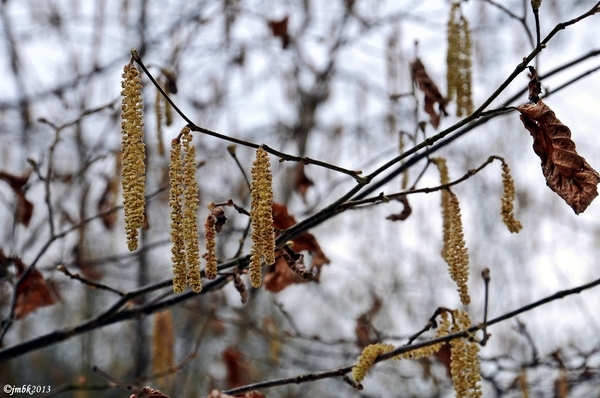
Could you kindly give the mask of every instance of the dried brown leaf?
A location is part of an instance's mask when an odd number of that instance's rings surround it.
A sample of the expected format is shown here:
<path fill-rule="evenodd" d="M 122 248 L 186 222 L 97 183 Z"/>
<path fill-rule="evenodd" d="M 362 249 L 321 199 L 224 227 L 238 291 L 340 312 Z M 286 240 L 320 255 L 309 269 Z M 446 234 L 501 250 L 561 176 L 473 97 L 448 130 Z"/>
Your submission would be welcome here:
<path fill-rule="evenodd" d="M 34 207 L 32 203 L 27 200 L 25 196 L 25 192 L 23 189 L 29 180 L 30 172 L 22 176 L 17 176 L 4 172 L 0 172 L 0 179 L 6 181 L 10 186 L 17 198 L 16 218 L 17 222 L 27 227 L 30 221 Z"/>
<path fill-rule="evenodd" d="M 290 285 L 296 283 L 308 282 L 294 273 L 290 268 L 283 257 L 277 256 L 274 264 L 268 267 L 263 280 L 263 284 L 266 290 L 274 293 L 278 293 Z"/>
<path fill-rule="evenodd" d="M 227 371 L 226 382 L 228 388 L 235 388 L 247 384 L 249 380 L 250 371 L 248 362 L 244 360 L 244 355 L 234 347 L 229 346 L 225 350 L 222 355 L 225 366 Z"/>
<path fill-rule="evenodd" d="M 409 217 L 412 212 L 412 209 L 410 205 L 406 196 L 402 196 L 397 200 L 399 201 L 403 204 L 404 208 L 403 209 L 400 213 L 396 214 L 392 214 L 386 217 L 386 219 L 393 221 L 401 221 L 405 220 Z"/>
<path fill-rule="evenodd" d="M 541 159 L 542 172 L 546 179 L 548 186 L 555 192 L 578 214 L 582 213 L 590 204 L 598 194 L 597 185 L 600 181 L 600 174 L 589 165 L 584 158 L 577 154 L 575 143 L 571 140 L 571 130 L 559 121 L 553 111 L 541 100 L 536 104 L 527 104 L 517 108 L 521 114 L 520 119 L 533 138 L 533 150 Z"/>
<path fill-rule="evenodd" d="M 105 189 L 102 194 L 98 202 L 97 207 L 98 213 L 104 213 L 111 209 L 115 207 L 118 195 L 119 181 L 116 176 L 111 179 L 107 179 Z M 118 212 L 114 211 L 106 214 L 103 214 L 101 218 L 104 225 L 106 229 L 112 229 L 117 221 L 117 213 Z"/>
<path fill-rule="evenodd" d="M 215 229 L 216 233 L 220 233 L 222 230 L 223 226 L 227 220 L 227 217 L 225 216 L 225 212 L 223 208 L 219 206 L 213 208 L 211 212 L 212 215 L 215 219 Z"/>
<path fill-rule="evenodd" d="M 288 33 L 288 16 L 286 16 L 280 20 L 268 20 L 268 25 L 272 32 L 273 36 L 278 37 L 282 40 L 282 46 L 285 50 L 290 42 L 290 37 Z"/>
<path fill-rule="evenodd" d="M 381 309 L 383 303 L 380 297 L 378 297 L 375 293 L 371 292 L 373 299 L 373 303 L 371 307 L 357 318 L 355 327 L 356 343 L 359 348 L 363 349 L 373 343 L 372 334 L 374 337 L 372 320 Z"/>
<path fill-rule="evenodd" d="M 294 179 L 294 188 L 302 197 L 304 203 L 306 204 L 306 194 L 310 186 L 314 186 L 314 183 L 311 179 L 307 177 L 304 171 L 305 167 L 304 163 L 299 163 L 297 167 Z"/>
<path fill-rule="evenodd" d="M 272 292 L 278 292 L 293 283 L 302 283 L 307 281 L 293 272 L 285 259 L 278 250 L 278 256 L 275 263 L 267 269 L 264 281 L 266 289 Z M 294 253 L 298 254 L 303 251 L 308 251 L 312 256 L 311 266 L 308 272 L 311 275 L 310 280 L 317 282 L 320 274 L 320 270 L 323 265 L 331 263 L 320 247 L 315 237 L 309 233 L 304 233 L 292 239 L 291 249 Z M 273 203 L 273 225 L 276 230 L 282 230 L 292 226 L 297 223 L 294 217 L 290 215 L 286 206 L 278 203 Z M 292 256 L 296 259 L 300 259 L 300 257 Z M 296 262 L 292 258 L 291 262 Z M 300 274 L 303 271 L 299 270 Z"/>
<path fill-rule="evenodd" d="M 439 126 L 440 116 L 435 110 L 434 105 L 438 102 L 439 112 L 447 117 L 447 113 L 445 109 L 446 101 L 439 91 L 437 86 L 429 76 L 422 62 L 419 58 L 416 58 L 410 65 L 412 79 L 418 86 L 425 96 L 424 107 L 425 112 L 430 115 L 430 123 L 436 128 Z"/>
<path fill-rule="evenodd" d="M 159 390 L 157 390 L 147 386 L 148 387 L 145 387 L 141 390 L 135 393 L 130 395 L 130 398 L 170 398 L 170 397 L 166 395 Z"/>
<path fill-rule="evenodd" d="M 529 66 L 530 74 L 529 73 L 530 81 L 528 84 L 529 97 L 528 97 L 531 102 L 536 103 L 540 100 L 539 96 L 541 93 L 541 84 L 539 80 L 537 71 L 533 66 Z"/>
<path fill-rule="evenodd" d="M 29 273 L 19 285 L 17 291 L 17 296 L 14 314 L 17 319 L 23 318 L 40 307 L 54 304 L 55 302 L 43 277 L 37 269 L 33 269 Z M 16 276 L 20 277 L 27 267 L 19 258 L 13 260 L 16 267 Z"/>

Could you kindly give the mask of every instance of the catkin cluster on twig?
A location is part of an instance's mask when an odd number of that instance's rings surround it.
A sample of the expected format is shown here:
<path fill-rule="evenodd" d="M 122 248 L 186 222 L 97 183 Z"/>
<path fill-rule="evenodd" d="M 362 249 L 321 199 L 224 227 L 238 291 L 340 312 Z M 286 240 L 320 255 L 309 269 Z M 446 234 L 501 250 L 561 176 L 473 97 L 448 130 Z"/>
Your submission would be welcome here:
<path fill-rule="evenodd" d="M 471 300 L 468 291 L 469 261 L 469 257 L 464 235 L 459 202 L 455 194 L 448 189 L 444 189 L 442 193 L 443 239 L 443 243 L 442 256 L 448 264 L 449 273 L 452 279 L 456 282 L 461 302 L 465 305 L 469 304 Z M 449 184 L 449 175 L 445 159 L 437 157 L 434 161 L 438 168 L 440 175 L 440 181 L 442 185 Z"/>
<path fill-rule="evenodd" d="M 354 380 L 359 383 L 363 380 L 367 373 L 374 364 L 375 360 L 378 356 L 391 351 L 395 349 L 394 345 L 378 343 L 372 344 L 364 348 L 355 365 L 352 370 Z M 417 359 L 427 357 L 435 354 L 441 349 L 444 343 L 439 343 L 424 347 L 402 353 L 394 358 L 395 360 L 408 359 Z M 442 320 L 438 326 L 435 338 L 439 338 L 448 334 L 451 326 L 450 317 L 447 311 L 443 311 L 441 315 Z"/>
<path fill-rule="evenodd" d="M 447 56 L 446 60 L 447 66 L 447 100 L 450 101 L 456 96 L 457 111 L 456 115 L 460 117 L 468 115 L 473 112 L 471 64 L 471 55 L 472 47 L 469 23 L 462 14 L 460 8 L 460 3 L 454 3 L 451 7 L 448 23 L 447 42 Z"/>
<path fill-rule="evenodd" d="M 453 383 L 457 398 L 473 398 L 482 397 L 479 352 L 479 345 L 475 342 L 467 338 L 451 339 L 451 371 Z M 469 316 L 465 311 L 455 310 L 453 314 L 455 322 L 451 331 L 454 333 L 468 329 L 471 325 L 471 321 Z"/>
<path fill-rule="evenodd" d="M 143 118 L 142 85 L 138 70 L 132 63 L 124 66 L 121 95 L 122 99 L 121 131 L 122 141 L 121 148 L 122 156 L 122 180 L 124 215 L 128 249 L 132 251 L 138 249 L 138 229 L 142 227 L 144 221 L 145 207 L 145 148 L 143 140 Z"/>
<path fill-rule="evenodd" d="M 195 148 L 191 143 L 192 137 L 191 130 L 186 126 L 182 131 L 179 139 L 172 140 L 172 144 L 170 160 L 170 194 L 171 222 L 172 260 L 174 275 L 173 282 L 174 292 L 179 293 L 184 291 L 188 283 L 194 292 L 200 292 L 202 288 L 200 277 L 200 260 L 197 223 L 198 197 L 199 190 L 195 176 L 196 166 L 195 158 L 196 154 Z"/>
<path fill-rule="evenodd" d="M 274 264 L 275 260 L 274 254 L 275 250 L 275 245 L 272 209 L 273 204 L 272 175 L 270 167 L 270 163 L 267 152 L 260 146 L 256 152 L 256 157 L 251 172 L 251 209 L 250 213 L 252 226 L 252 240 L 251 257 L 249 269 L 249 275 L 253 287 L 257 288 L 261 286 L 262 282 L 262 259 L 268 265 Z"/>

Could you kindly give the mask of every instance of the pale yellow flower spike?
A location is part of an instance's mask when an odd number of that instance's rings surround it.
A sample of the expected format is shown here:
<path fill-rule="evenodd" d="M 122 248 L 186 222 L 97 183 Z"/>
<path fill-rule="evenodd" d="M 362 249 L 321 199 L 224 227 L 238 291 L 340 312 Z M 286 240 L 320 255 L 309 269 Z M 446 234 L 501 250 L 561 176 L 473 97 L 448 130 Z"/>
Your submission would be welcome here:
<path fill-rule="evenodd" d="M 354 380 L 359 383 L 364 379 L 367 373 L 374 364 L 375 359 L 380 355 L 392 351 L 394 348 L 394 346 L 389 344 L 372 344 L 366 347 L 365 347 L 358 359 L 357 363 L 352 369 L 352 375 Z"/>
<path fill-rule="evenodd" d="M 458 199 L 454 193 L 447 189 L 442 191 L 442 198 L 443 234 L 443 242 L 442 256 L 448 265 L 450 277 L 456 282 L 461 301 L 464 305 L 468 305 L 471 300 L 468 292 L 469 260 L 464 234 Z M 442 185 L 449 183 L 449 175 L 445 159 L 443 158 L 437 158 L 433 160 L 437 166 L 440 173 L 440 181 Z"/>
<path fill-rule="evenodd" d="M 145 189 L 145 149 L 143 139 L 143 118 L 142 85 L 138 69 L 130 63 L 124 66 L 122 85 L 122 104 L 121 127 L 122 143 L 121 147 L 122 159 L 122 180 L 124 215 L 128 247 L 131 252 L 138 248 L 138 229 L 142 227 L 144 221 L 145 203 L 144 193 Z"/>
<path fill-rule="evenodd" d="M 448 258 L 447 257 L 447 253 L 448 245 L 451 229 L 450 218 L 448 214 L 450 195 L 447 190 L 442 190 L 441 205 L 442 210 L 443 230 L 443 246 L 441 254 L 444 259 Z M 445 158 L 440 157 L 432 159 L 432 160 L 437 167 L 440 175 L 440 184 L 442 185 L 450 183 L 449 174 Z"/>
<path fill-rule="evenodd" d="M 172 246 L 171 250 L 172 256 L 172 265 L 174 274 L 173 281 L 173 289 L 175 293 L 181 293 L 185 290 L 187 283 L 187 274 L 185 254 L 185 243 L 183 235 L 183 205 L 182 201 L 183 197 L 183 164 L 181 156 L 181 144 L 177 139 L 173 139 L 171 144 L 169 177 L 170 179 L 170 187 L 169 202 L 171 210 L 170 218 L 171 218 L 170 230 Z"/>
<path fill-rule="evenodd" d="M 476 398 L 482 396 L 481 383 L 479 351 L 479 344 L 466 338 L 451 340 L 451 371 L 453 383 L 457 398 Z M 467 313 L 463 311 L 457 310 L 453 312 L 455 323 L 452 328 L 452 333 L 468 329 L 471 325 L 471 321 Z"/>
<path fill-rule="evenodd" d="M 218 270 L 217 268 L 218 262 L 216 254 L 216 217 L 212 214 L 212 210 L 210 207 L 211 213 L 207 217 L 204 225 L 205 231 L 205 241 L 206 251 L 204 257 L 207 262 L 205 270 L 205 275 L 207 279 L 216 279 Z"/>
<path fill-rule="evenodd" d="M 191 143 L 193 136 L 189 127 L 185 127 L 182 131 L 181 141 L 184 152 L 183 179 L 183 183 L 185 187 L 184 194 L 183 229 L 187 268 L 187 281 L 193 292 L 198 293 L 202 290 L 200 274 L 200 258 L 198 229 L 197 222 L 198 198 L 199 189 L 195 175 L 196 171 L 196 152 L 195 148 Z"/>
<path fill-rule="evenodd" d="M 447 69 L 447 98 L 449 102 L 456 96 L 457 111 L 456 115 L 460 117 L 468 115 L 473 112 L 472 91 L 472 79 L 471 72 L 472 66 L 471 59 L 472 45 L 469 24 L 465 17 L 460 13 L 460 3 L 453 3 L 450 11 L 447 28 L 447 55 L 446 59 Z"/>
<path fill-rule="evenodd" d="M 156 90 L 156 95 L 154 105 L 154 109 L 156 121 L 156 127 L 157 151 L 162 158 L 165 154 L 165 149 L 163 141 L 163 133 L 162 126 L 163 122 L 162 113 L 162 105 L 163 99 L 162 95 L 160 91 Z"/>
<path fill-rule="evenodd" d="M 500 158 L 502 165 L 502 173 L 503 195 L 501 201 L 502 205 L 501 212 L 503 222 L 511 233 L 518 233 L 522 228 L 521 222 L 515 218 L 514 213 L 515 188 L 513 179 L 511 175 L 509 167 L 504 160 L 505 159 Z"/>
<path fill-rule="evenodd" d="M 251 172 L 251 209 L 250 214 L 252 226 L 252 240 L 251 257 L 249 269 L 249 274 L 252 285 L 255 289 L 262 285 L 262 259 L 268 265 L 274 264 L 275 260 L 274 254 L 275 246 L 272 211 L 273 194 L 272 187 L 272 176 L 270 168 L 270 163 L 267 152 L 261 147 L 256 150 L 256 157 Z"/>
<path fill-rule="evenodd" d="M 166 373 L 173 368 L 174 364 L 175 335 L 171 310 L 169 309 L 164 311 L 159 312 L 154 315 L 154 319 L 152 345 L 152 369 L 155 374 L 159 374 Z"/>
<path fill-rule="evenodd" d="M 455 98 L 458 84 L 460 78 L 458 68 L 458 60 L 460 56 L 460 28 L 457 22 L 457 18 L 460 6 L 460 3 L 453 3 L 450 9 L 447 26 L 447 47 L 446 62 L 447 100 L 450 101 Z"/>

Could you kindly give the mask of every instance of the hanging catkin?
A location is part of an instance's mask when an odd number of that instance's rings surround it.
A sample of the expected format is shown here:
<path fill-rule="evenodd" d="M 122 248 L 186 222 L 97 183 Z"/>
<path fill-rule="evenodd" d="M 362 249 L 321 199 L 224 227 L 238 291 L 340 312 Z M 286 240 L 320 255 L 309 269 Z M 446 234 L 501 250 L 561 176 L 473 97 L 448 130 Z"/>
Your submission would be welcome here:
<path fill-rule="evenodd" d="M 460 117 L 468 115 L 473 112 L 471 68 L 472 70 L 471 57 L 472 47 L 469 23 L 462 14 L 460 8 L 460 3 L 454 3 L 451 7 L 448 21 L 447 36 L 447 56 L 446 60 L 447 68 L 447 100 L 450 101 L 456 98 L 457 110 L 456 115 Z"/>
<path fill-rule="evenodd" d="M 127 244 L 130 251 L 138 249 L 138 229 L 142 227 L 144 221 L 145 205 L 145 148 L 143 140 L 143 118 L 142 85 L 138 70 L 133 64 L 127 64 L 124 68 L 121 85 L 122 105 L 121 126 L 122 180 L 124 215 L 127 240 Z"/>

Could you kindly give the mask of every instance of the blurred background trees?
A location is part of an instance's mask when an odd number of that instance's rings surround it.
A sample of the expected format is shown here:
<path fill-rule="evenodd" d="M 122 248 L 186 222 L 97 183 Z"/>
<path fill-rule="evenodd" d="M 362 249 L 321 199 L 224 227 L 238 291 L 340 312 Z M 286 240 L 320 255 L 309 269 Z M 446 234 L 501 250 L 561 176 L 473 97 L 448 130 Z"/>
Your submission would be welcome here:
<path fill-rule="evenodd" d="M 147 226 L 141 232 L 140 250 L 127 251 L 122 215 L 120 191 L 120 83 L 122 66 L 129 62 L 131 48 L 136 48 L 152 74 L 170 88 L 170 97 L 196 125 L 287 153 L 319 160 L 368 175 L 395 156 L 459 121 L 452 101 L 436 130 L 423 110 L 423 94 L 414 87 L 408 65 L 418 56 L 442 94 L 446 94 L 447 22 L 453 5 L 448 1 L 282 1 L 250 0 L 198 1 L 4 1 L 0 5 L 2 92 L 0 96 L 0 216 L 4 225 L 0 239 L 0 295 L 3 323 L 0 374 L 1 383 L 49 385 L 62 396 L 125 396 L 90 369 L 95 365 L 118 379 L 159 388 L 171 397 L 194 397 L 247 384 L 352 365 L 365 345 L 382 340 L 399 346 L 424 326 L 437 307 L 462 308 L 442 256 L 440 193 L 408 195 L 412 214 L 402 222 L 385 219 L 405 208 L 398 200 L 350 209 L 311 229 L 329 263 L 321 268 L 318 283 L 291 284 L 280 291 L 252 290 L 244 306 L 232 282 L 177 302 L 171 286 L 168 191 L 169 143 L 186 123 L 176 114 L 167 127 L 164 102 L 143 74 L 147 170 Z M 489 317 L 493 318 L 548 295 L 598 278 L 599 209 L 595 202 L 579 217 L 546 186 L 528 134 L 513 110 L 496 116 L 430 155 L 446 157 L 452 180 L 481 165 L 491 155 L 502 156 L 511 168 L 516 186 L 516 214 L 524 230 L 512 235 L 500 221 L 501 165 L 497 161 L 452 189 L 460 201 L 471 272 L 469 312 L 475 323 L 483 320 L 483 268 L 490 268 Z M 592 396 L 600 387 L 600 297 L 598 288 L 558 301 L 489 328 L 492 337 L 481 351 L 484 396 Z M 600 167 L 600 149 L 595 134 L 598 124 L 598 48 L 596 14 L 558 33 L 534 62 L 553 111 L 571 130 L 579 152 L 593 166 Z M 534 17 L 528 0 L 461 2 L 460 11 L 471 28 L 473 105 L 478 108 L 537 45 Z M 362 392 L 336 378 L 260 390 L 268 397 L 341 396 L 450 396 L 454 393 L 446 371 L 447 359 L 442 357 L 378 364 L 365 379 Z M 272 156 L 275 199 L 300 221 L 318 212 L 355 187 L 353 177 L 311 164 L 280 162 Z M 206 218 L 208 203 L 232 201 L 248 210 L 251 197 L 243 174 L 228 150 L 229 142 L 195 132 L 194 142 L 198 154 L 199 220 Z M 27 352 L 17 352 L 23 343 L 94 320 L 121 299 L 126 311 L 163 302 L 169 304 L 97 329 L 92 324 L 83 332 Z M 35 304 L 13 323 L 8 322 L 14 283 L 20 273 L 17 257 L 25 268 L 33 263 L 47 289 L 38 308 Z M 419 160 L 368 196 L 439 185 L 439 175 L 423 148 Z M 227 207 L 228 221 L 217 241 L 218 258 L 223 262 L 248 254 L 250 242 L 241 242 L 249 218 Z M 539 12 L 542 38 L 559 23 L 579 16 L 594 7 L 594 2 L 545 0 Z M 520 92 L 510 106 L 527 103 L 525 71 L 506 88 L 487 110 L 496 109 Z M 248 175 L 255 150 L 238 145 L 234 154 Z M 144 286 L 155 286 L 130 298 L 126 293 Z M 103 286 L 95 287 L 68 276 L 72 274 Z M 543 77 L 563 65 L 559 73 Z"/>

